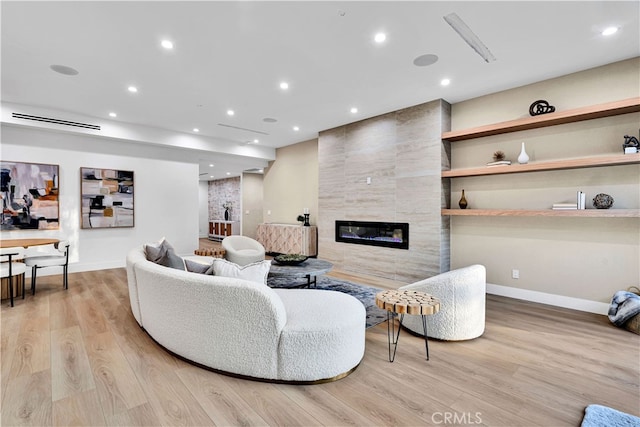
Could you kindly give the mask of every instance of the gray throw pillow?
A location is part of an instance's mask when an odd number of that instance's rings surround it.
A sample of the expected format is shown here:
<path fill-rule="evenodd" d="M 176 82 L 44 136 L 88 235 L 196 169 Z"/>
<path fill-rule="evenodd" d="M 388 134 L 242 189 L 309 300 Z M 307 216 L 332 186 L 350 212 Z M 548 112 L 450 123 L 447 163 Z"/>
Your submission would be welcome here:
<path fill-rule="evenodd" d="M 213 265 L 205 264 L 188 259 L 184 259 L 184 263 L 185 265 L 186 271 L 202 274 L 209 275 L 214 275 Z"/>
<path fill-rule="evenodd" d="M 145 253 L 148 260 L 157 264 L 176 269 L 185 271 L 185 264 L 183 259 L 175 253 L 174 248 L 163 238 L 156 244 L 149 244 L 145 245 Z"/>

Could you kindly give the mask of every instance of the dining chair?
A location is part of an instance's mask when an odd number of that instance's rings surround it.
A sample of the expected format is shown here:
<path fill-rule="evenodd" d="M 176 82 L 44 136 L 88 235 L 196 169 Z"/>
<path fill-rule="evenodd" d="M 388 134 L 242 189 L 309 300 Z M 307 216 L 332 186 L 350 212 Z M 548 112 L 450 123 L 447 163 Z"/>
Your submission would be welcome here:
<path fill-rule="evenodd" d="M 24 258 L 25 249 L 21 247 L 0 248 L 0 277 L 3 279 L 8 278 L 8 292 L 10 296 L 10 304 L 12 308 L 14 305 L 14 299 L 13 278 L 22 275 L 22 298 L 24 299 L 25 295 L 24 282 L 24 276 L 26 269 L 26 265 L 21 262 L 14 262 Z"/>
<path fill-rule="evenodd" d="M 41 268 L 54 267 L 63 267 L 63 289 L 68 289 L 68 271 L 69 249 L 70 245 L 69 241 L 62 241 L 58 243 L 56 252 L 51 254 L 43 255 L 34 254 L 25 256 L 24 261 L 26 266 L 32 268 L 31 283 L 31 290 L 33 296 L 35 294 L 37 274 L 37 270 Z"/>

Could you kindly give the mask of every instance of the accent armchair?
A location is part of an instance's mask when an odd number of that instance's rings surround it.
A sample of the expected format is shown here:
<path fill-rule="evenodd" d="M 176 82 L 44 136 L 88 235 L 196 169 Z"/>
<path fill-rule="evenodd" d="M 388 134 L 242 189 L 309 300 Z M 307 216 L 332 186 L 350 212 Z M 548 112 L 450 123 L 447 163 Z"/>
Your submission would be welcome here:
<path fill-rule="evenodd" d="M 244 236 L 236 235 L 224 237 L 221 243 L 224 250 L 226 251 L 225 258 L 229 261 L 242 266 L 255 262 L 261 261 L 265 259 L 265 249 L 263 245 L 254 239 Z"/>
<path fill-rule="evenodd" d="M 440 300 L 440 311 L 436 314 L 427 317 L 427 331 L 429 338 L 454 341 L 474 339 L 484 334 L 485 324 L 486 282 L 486 268 L 482 265 L 473 265 L 440 274 L 435 276 L 400 288 L 401 289 L 411 289 L 427 293 L 432 295 Z M 404 316 L 403 326 L 419 336 L 424 335 L 420 316 Z"/>

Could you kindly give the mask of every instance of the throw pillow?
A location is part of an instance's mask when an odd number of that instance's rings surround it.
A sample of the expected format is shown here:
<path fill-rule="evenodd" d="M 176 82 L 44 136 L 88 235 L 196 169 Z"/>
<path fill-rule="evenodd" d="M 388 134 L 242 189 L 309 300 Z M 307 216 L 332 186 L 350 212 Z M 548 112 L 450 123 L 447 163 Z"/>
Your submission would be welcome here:
<path fill-rule="evenodd" d="M 267 281 L 267 277 L 271 264 L 271 260 L 265 260 L 256 262 L 243 266 L 230 262 L 224 259 L 215 258 L 213 262 L 214 275 L 219 276 L 237 278 L 254 282 L 261 283 L 266 285 Z"/>
<path fill-rule="evenodd" d="M 150 261 L 164 266 L 185 271 L 185 264 L 183 259 L 175 253 L 174 248 L 163 238 L 158 243 L 145 245 L 145 253 L 148 260 Z"/>
<path fill-rule="evenodd" d="M 162 244 L 166 241 L 163 236 L 158 242 L 145 244 L 144 247 L 145 255 L 148 260 L 157 264 L 163 256 L 166 251 L 166 247 Z"/>
<path fill-rule="evenodd" d="M 185 258 L 184 260 L 186 271 L 202 274 L 214 275 L 213 264 L 206 264 L 188 259 Z"/>

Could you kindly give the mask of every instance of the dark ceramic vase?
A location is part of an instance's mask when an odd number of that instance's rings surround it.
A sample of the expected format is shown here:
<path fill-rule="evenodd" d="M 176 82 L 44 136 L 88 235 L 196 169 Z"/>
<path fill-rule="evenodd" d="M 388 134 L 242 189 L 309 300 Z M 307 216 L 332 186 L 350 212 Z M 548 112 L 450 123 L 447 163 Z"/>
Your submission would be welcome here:
<path fill-rule="evenodd" d="M 229 219 L 229 213 L 228 209 L 225 209 L 224 215 L 225 221 L 228 221 Z"/>
<path fill-rule="evenodd" d="M 465 192 L 463 188 L 461 199 L 460 199 L 458 204 L 459 204 L 460 209 L 466 209 L 468 205 L 467 201 L 465 197 Z"/>

